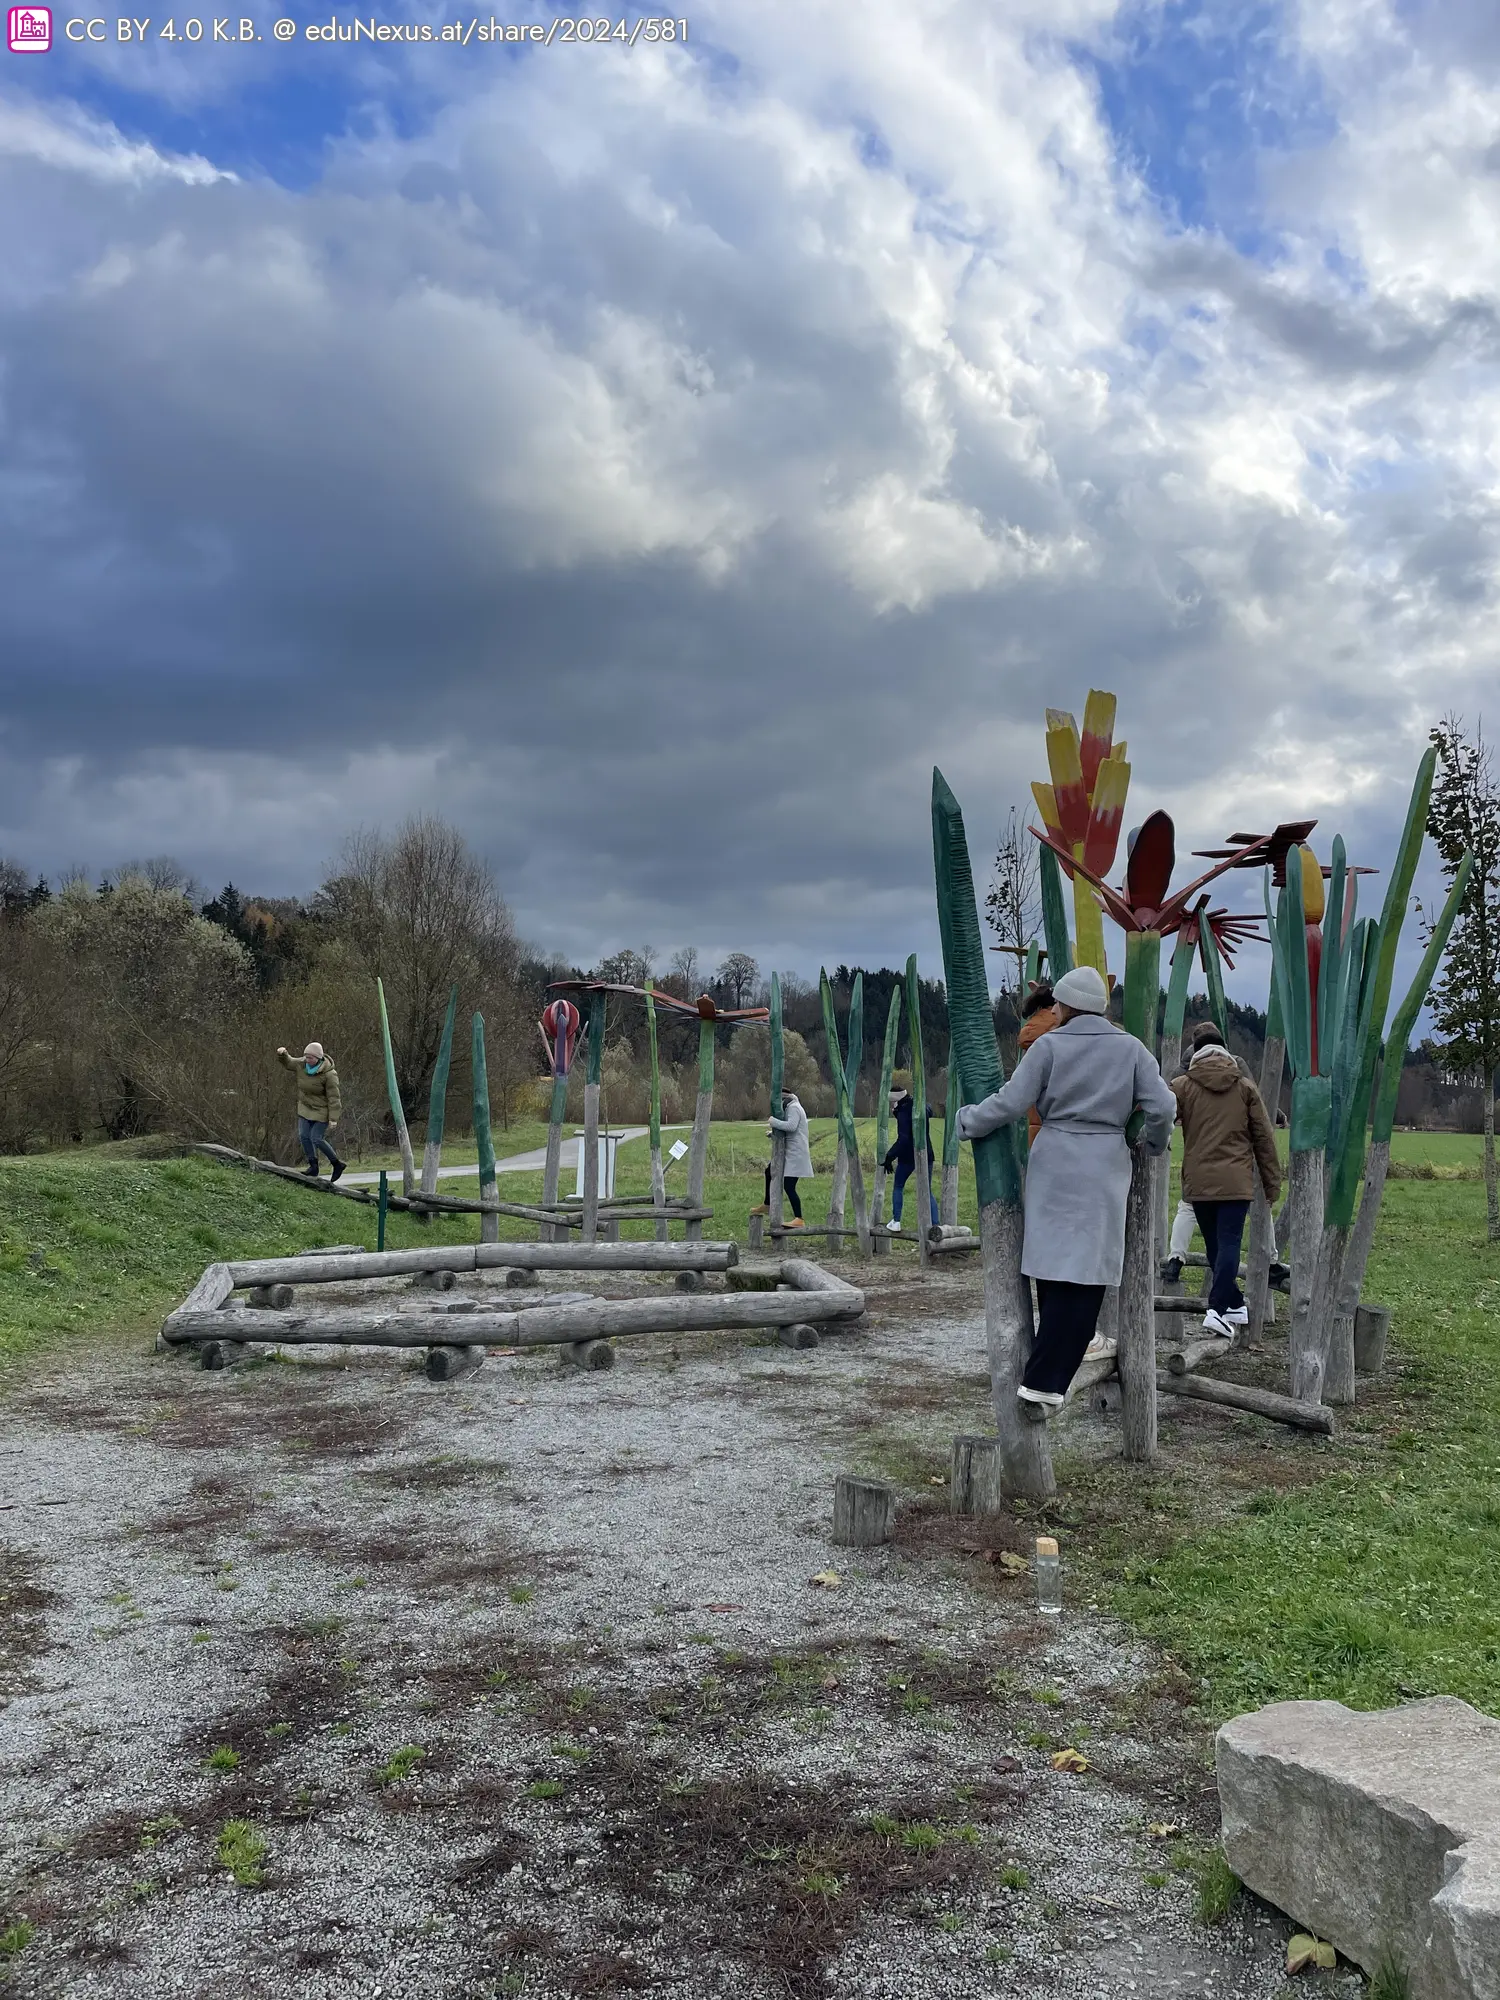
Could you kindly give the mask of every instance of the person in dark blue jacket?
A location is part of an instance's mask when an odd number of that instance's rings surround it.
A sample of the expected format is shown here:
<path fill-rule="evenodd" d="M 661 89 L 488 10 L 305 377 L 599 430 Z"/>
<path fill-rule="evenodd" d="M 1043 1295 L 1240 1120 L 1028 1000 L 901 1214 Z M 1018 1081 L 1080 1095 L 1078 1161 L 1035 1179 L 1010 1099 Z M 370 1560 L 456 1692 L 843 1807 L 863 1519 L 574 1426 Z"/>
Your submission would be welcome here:
<path fill-rule="evenodd" d="M 891 1218 L 887 1225 L 888 1232 L 895 1233 L 900 1231 L 905 1185 L 915 1170 L 914 1102 L 907 1073 L 898 1071 L 892 1079 L 893 1086 L 891 1106 L 895 1118 L 897 1135 L 884 1160 L 886 1170 L 894 1169 Z M 930 1128 L 932 1113 L 930 1103 L 927 1109 L 926 1145 L 928 1162 L 932 1226 L 939 1224 L 939 1207 L 933 1172 L 934 1152 Z"/>

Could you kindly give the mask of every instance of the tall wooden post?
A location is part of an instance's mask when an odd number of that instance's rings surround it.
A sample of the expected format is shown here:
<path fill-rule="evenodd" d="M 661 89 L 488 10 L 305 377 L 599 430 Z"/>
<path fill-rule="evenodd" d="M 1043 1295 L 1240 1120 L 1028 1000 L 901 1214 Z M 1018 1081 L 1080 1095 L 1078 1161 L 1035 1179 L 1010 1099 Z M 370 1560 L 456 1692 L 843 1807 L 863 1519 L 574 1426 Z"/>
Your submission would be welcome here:
<path fill-rule="evenodd" d="M 888 1247 L 884 1231 L 885 1156 L 889 1148 L 890 1107 L 889 1100 L 904 1003 L 903 983 L 899 980 L 892 989 L 888 1010 L 876 1107 L 875 1174 L 870 1223 L 873 1250 L 877 1255 L 885 1253 Z"/>
<path fill-rule="evenodd" d="M 498 1199 L 496 1167 L 491 1131 L 483 1016 L 477 1011 L 473 1016 L 472 1031 L 473 1124 L 479 1167 L 479 1197 L 482 1204 L 495 1204 Z M 499 1242 L 499 1215 L 491 1208 L 480 1217 L 480 1242 Z"/>
<path fill-rule="evenodd" d="M 599 1155 L 598 1142 L 606 995 L 600 990 L 590 995 L 586 1083 L 584 1098 L 584 1144 L 582 1218 L 582 1242 L 592 1245 L 597 1239 L 597 1214 L 599 1202 Z"/>
<path fill-rule="evenodd" d="M 1269 1269 L 1274 1253 L 1274 1215 L 1257 1176 L 1250 1214 L 1245 1293 L 1247 1309 L 1246 1346 L 1258 1346 L 1266 1320 L 1269 1295 Z M 1259 1091 L 1274 1129 L 1279 1106 L 1285 1059 L 1285 1043 L 1278 988 L 1273 976 L 1268 1006 L 1267 1031 L 1259 1082 Z"/>
<path fill-rule="evenodd" d="M 650 1071 L 649 1136 L 652 1197 L 653 1207 L 659 1210 L 665 1207 L 666 1192 L 661 1142 L 661 1103 L 657 1023 L 652 983 L 649 978 L 646 982 L 646 1013 L 648 1030 Z M 655 1229 L 656 1240 L 664 1242 L 668 1240 L 669 1231 L 666 1216 L 658 1216 Z"/>
<path fill-rule="evenodd" d="M 978 1197 L 988 1356 L 995 1421 L 1007 1492 L 1037 1497 L 1049 1497 L 1056 1489 L 1045 1425 L 1024 1418 L 1017 1397 L 1033 1338 L 1031 1289 L 1020 1268 L 1024 1230 L 1021 1165 L 1016 1127 L 1008 1127 L 972 1143 Z M 957 801 L 938 770 L 934 770 L 932 804 L 936 888 L 950 1024 L 950 1060 L 958 1064 L 962 1103 L 977 1103 L 1000 1088 L 1004 1080 L 990 1009 L 987 973 L 963 820 Z"/>
<path fill-rule="evenodd" d="M 779 976 L 773 972 L 770 989 L 770 1113 L 773 1118 L 784 1118 L 784 1052 L 782 1006 Z M 783 1225 L 784 1180 L 787 1144 L 785 1134 L 773 1129 L 771 1133 L 771 1155 L 768 1223 L 772 1233 L 773 1246 L 777 1244 L 777 1233 Z"/>
<path fill-rule="evenodd" d="M 910 954 L 906 968 L 907 1012 L 913 1083 L 913 1129 L 915 1173 L 919 1218 L 916 1228 L 921 1266 L 925 1268 L 930 1262 L 929 1234 L 931 1226 L 931 1177 L 927 1151 L 927 1094 L 924 1051 L 920 1015 L 920 987 L 916 955 Z"/>
<path fill-rule="evenodd" d="M 416 1173 L 412 1146 L 397 1081 L 388 1016 L 382 981 L 377 977 L 377 990 L 389 1103 L 402 1163 L 403 1195 L 409 1199 L 416 1191 Z"/>
<path fill-rule="evenodd" d="M 704 1205 L 704 1193 L 715 1077 L 715 1024 L 712 1018 L 700 1018 L 699 1037 L 699 1076 L 687 1171 L 687 1196 L 690 1209 L 701 1209 Z M 689 1221 L 686 1226 L 686 1238 L 692 1242 L 703 1238 L 702 1221 Z"/>
<path fill-rule="evenodd" d="M 946 1097 L 940 1204 L 940 1222 L 948 1226 L 956 1226 L 958 1220 L 959 1146 L 956 1127 L 958 1104 L 958 1088 L 957 1067 L 952 1054 L 950 1027 L 950 1047 L 948 1067 L 948 1084 Z"/>
<path fill-rule="evenodd" d="M 1176 1073 L 1180 1062 L 1188 986 L 1196 948 L 1190 928 L 1184 927 L 1179 933 L 1174 947 L 1163 1019 L 1160 1060 L 1161 1075 L 1169 1082 Z M 1158 1255 L 1169 1241 L 1171 1221 L 1171 1148 L 1154 1162 L 1154 1233 Z"/>
<path fill-rule="evenodd" d="M 446 1099 L 459 990 L 456 982 L 451 989 L 429 1096 L 429 1106 L 420 1186 L 423 1193 L 430 1195 L 436 1192 L 445 1125 Z"/>
<path fill-rule="evenodd" d="M 1117 1362 L 1121 1386 L 1123 1456 L 1130 1461 L 1150 1461 L 1157 1453 L 1157 1408 L 1154 1299 L 1156 1262 L 1154 1237 L 1156 1176 L 1154 1163 L 1138 1138 L 1131 1143 L 1131 1181 L 1125 1221 L 1125 1258 L 1120 1287 Z M 1154 930 L 1126 933 L 1124 1027 L 1152 1053 L 1159 989 L 1161 937 Z"/>

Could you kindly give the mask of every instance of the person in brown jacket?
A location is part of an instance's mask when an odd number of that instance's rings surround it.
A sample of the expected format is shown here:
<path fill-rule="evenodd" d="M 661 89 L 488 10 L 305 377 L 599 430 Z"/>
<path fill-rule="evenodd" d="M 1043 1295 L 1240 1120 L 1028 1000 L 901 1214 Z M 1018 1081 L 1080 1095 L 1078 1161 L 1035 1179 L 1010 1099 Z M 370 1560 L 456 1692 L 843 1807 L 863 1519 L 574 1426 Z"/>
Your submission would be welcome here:
<path fill-rule="evenodd" d="M 1254 1082 L 1243 1074 L 1213 1023 L 1201 1023 L 1193 1030 L 1193 1052 L 1186 1072 L 1171 1082 L 1184 1135 L 1182 1186 L 1184 1199 L 1191 1203 L 1204 1241 L 1211 1275 L 1204 1331 L 1232 1341 L 1248 1317 L 1238 1279 L 1243 1233 L 1257 1177 L 1273 1205 L 1282 1180 L 1272 1123 Z"/>
<path fill-rule="evenodd" d="M 1032 986 L 1022 1007 L 1022 1019 L 1018 1039 L 1018 1055 L 1024 1055 L 1031 1045 L 1043 1035 L 1060 1025 L 1061 1017 L 1050 982 L 1040 981 Z M 1028 1144 L 1034 1144 L 1041 1128 L 1041 1116 L 1033 1107 L 1028 1113 Z"/>

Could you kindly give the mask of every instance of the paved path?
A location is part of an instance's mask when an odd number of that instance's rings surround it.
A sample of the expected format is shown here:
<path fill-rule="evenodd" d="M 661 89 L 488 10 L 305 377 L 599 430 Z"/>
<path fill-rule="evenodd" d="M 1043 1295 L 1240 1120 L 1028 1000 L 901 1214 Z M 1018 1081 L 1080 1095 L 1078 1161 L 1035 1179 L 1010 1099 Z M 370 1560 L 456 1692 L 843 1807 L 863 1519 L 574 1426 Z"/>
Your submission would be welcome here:
<path fill-rule="evenodd" d="M 545 1149 L 535 1149 L 496 1161 L 496 1175 L 509 1172 L 541 1172 L 545 1166 Z M 478 1163 L 438 1168 L 438 1179 L 443 1180 L 457 1178 L 478 1178 Z M 580 1139 L 576 1136 L 562 1142 L 560 1154 L 560 1168 L 576 1169 Z M 350 1185 L 378 1185 L 379 1171 L 346 1174 L 343 1178 Z M 621 1144 L 648 1135 L 649 1126 L 621 1128 L 617 1136 Z M 689 1129 L 685 1126 L 664 1127 L 663 1131 Z"/>

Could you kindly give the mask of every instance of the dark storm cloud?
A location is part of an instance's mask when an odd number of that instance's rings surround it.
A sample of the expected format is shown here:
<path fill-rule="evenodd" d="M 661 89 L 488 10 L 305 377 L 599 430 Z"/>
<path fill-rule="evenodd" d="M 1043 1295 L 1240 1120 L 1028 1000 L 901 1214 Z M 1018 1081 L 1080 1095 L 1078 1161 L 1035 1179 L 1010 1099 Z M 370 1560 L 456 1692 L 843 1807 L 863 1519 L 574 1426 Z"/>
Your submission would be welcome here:
<path fill-rule="evenodd" d="M 1342 811 L 1372 845 L 1396 820 L 1428 719 L 1419 663 L 1441 655 L 1456 688 L 1493 592 L 1490 520 L 1450 424 L 1491 301 L 1451 296 L 1426 319 L 1395 299 L 1328 301 L 1198 240 L 1172 247 L 1122 199 L 1084 87 L 985 20 L 993 61 L 980 93 L 954 46 L 859 80 L 890 159 L 865 146 L 856 123 L 798 109 L 810 73 L 844 56 L 812 37 L 779 73 L 771 46 L 735 88 L 689 63 L 510 75 L 441 111 L 421 139 L 345 144 L 306 194 L 126 146 L 106 129 L 0 119 L 2 425 L 0 845 L 45 868 L 171 849 L 203 876 L 281 892 L 311 888 L 348 828 L 438 809 L 493 858 L 527 932 L 584 960 L 624 943 L 752 949 L 769 966 L 934 951 L 927 797 L 934 760 L 961 794 L 980 867 L 998 824 L 1042 771 L 1041 710 L 1113 687 L 1136 773 L 1130 817 L 1170 804 L 1184 854 L 1245 822 Z M 1376 406 L 1420 387 L 1372 469 Z M 964 138 L 980 95 L 1008 142 L 989 156 Z M 1446 488 L 1440 510 L 1411 497 L 1425 478 Z"/>

